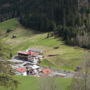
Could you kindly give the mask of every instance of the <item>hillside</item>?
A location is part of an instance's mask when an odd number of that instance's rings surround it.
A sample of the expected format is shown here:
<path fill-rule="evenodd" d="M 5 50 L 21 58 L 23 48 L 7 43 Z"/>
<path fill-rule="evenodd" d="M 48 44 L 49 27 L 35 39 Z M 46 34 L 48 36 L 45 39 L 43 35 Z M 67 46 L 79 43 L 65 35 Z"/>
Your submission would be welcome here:
<path fill-rule="evenodd" d="M 4 41 L 6 45 L 8 45 L 7 47 L 9 48 L 8 53 L 8 55 L 11 51 L 13 55 L 13 56 L 17 54 L 17 51 L 29 49 L 27 48 L 38 48 L 43 50 L 44 51 L 45 59 L 41 64 L 42 65 L 51 67 L 56 68 L 58 68 L 70 70 L 75 70 L 75 68 L 80 64 L 78 63 L 82 62 L 82 56 L 84 55 L 85 51 L 84 49 L 78 47 L 74 47 L 68 46 L 63 43 L 65 42 L 60 39 L 52 37 L 48 38 L 47 39 L 47 34 L 49 33 L 39 33 L 34 31 L 30 29 L 26 29 L 21 26 L 17 20 L 18 19 L 11 19 L 9 20 L 8 20 L 4 22 L 0 23 L 0 30 L 5 33 L 3 33 L 3 43 Z M 8 29 L 11 29 L 14 30 L 9 33 L 6 33 L 4 32 Z M 16 35 L 16 38 L 13 39 L 12 36 L 15 35 Z M 54 49 L 54 47 L 59 47 L 58 49 Z M 55 56 L 48 56 L 50 55 L 57 55 Z"/>

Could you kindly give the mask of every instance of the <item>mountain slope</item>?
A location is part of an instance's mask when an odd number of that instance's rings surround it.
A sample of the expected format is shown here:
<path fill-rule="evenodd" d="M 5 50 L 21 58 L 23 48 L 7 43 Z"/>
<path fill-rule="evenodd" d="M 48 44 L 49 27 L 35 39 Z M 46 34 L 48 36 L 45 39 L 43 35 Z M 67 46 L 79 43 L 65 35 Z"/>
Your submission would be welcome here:
<path fill-rule="evenodd" d="M 7 29 L 9 29 L 11 25 L 9 24 L 10 22 L 14 23 L 13 25 L 14 29 L 13 31 L 7 34 L 5 32 L 3 35 L 3 40 L 8 46 L 9 49 L 10 47 L 10 51 L 14 54 L 12 55 L 16 55 L 17 53 L 17 51 L 29 49 L 27 48 L 38 48 L 43 50 L 44 51 L 45 59 L 41 64 L 41 65 L 48 66 L 56 68 L 60 68 L 64 69 L 73 70 L 77 67 L 82 60 L 82 57 L 85 51 L 85 50 L 82 49 L 78 47 L 73 47 L 65 45 L 63 41 L 60 39 L 52 37 L 48 38 L 47 37 L 48 33 L 39 33 L 34 31 L 30 29 L 26 29 L 19 25 L 19 24 L 16 26 L 17 21 L 18 23 L 17 19 L 13 19 L 6 21 L 0 24 L 2 26 L 6 24 L 7 22 Z M 12 36 L 15 35 L 16 35 L 16 38 L 13 39 Z M 54 49 L 54 47 L 59 47 L 58 49 Z M 48 55 L 57 55 L 55 56 L 51 56 L 51 57 Z M 3 29 L 2 31 L 4 31 Z"/>

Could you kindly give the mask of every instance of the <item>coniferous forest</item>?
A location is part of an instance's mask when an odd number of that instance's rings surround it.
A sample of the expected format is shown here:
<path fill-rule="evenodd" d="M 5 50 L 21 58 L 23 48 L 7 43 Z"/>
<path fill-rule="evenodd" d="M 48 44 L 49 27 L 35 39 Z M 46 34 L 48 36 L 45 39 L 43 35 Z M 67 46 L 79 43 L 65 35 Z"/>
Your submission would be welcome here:
<path fill-rule="evenodd" d="M 14 18 L 14 17 L 18 18 L 18 19 L 22 25 L 28 28 L 33 28 L 31 29 L 37 30 L 41 32 L 48 32 L 52 31 L 54 36 L 57 37 L 62 37 L 62 38 L 66 43 L 67 44 L 75 46 L 76 45 L 77 47 L 77 45 L 84 48 L 90 48 L 90 0 L 0 0 L 0 22 L 1 22 L 7 19 Z"/>

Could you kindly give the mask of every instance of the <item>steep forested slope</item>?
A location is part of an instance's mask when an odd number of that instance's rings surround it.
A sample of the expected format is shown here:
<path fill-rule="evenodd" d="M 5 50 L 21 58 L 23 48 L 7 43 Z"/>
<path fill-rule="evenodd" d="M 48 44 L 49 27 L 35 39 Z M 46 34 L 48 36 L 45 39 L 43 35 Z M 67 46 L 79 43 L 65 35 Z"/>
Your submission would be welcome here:
<path fill-rule="evenodd" d="M 71 13 L 75 15 L 75 12 L 78 12 L 78 7 L 81 8 L 81 7 L 85 7 L 89 6 L 89 2 L 90 2 L 89 0 L 67 0 L 69 1 L 63 0 L 47 0 L 49 1 L 41 0 L 26 0 L 28 1 L 24 0 L 0 0 L 0 15 L 2 16 L 2 20 L 3 18 L 4 20 L 3 15 L 6 14 L 5 17 L 6 15 L 5 19 L 6 18 L 10 16 L 10 13 L 12 17 L 17 16 L 21 16 L 19 15 L 23 16 L 24 13 L 25 15 L 31 13 L 37 13 L 41 14 L 42 13 L 49 17 L 49 18 L 54 19 L 60 23 L 63 23 L 63 20 L 60 19 L 63 19 L 64 15 L 63 17 L 64 12 L 68 17 L 69 12 L 71 15 Z"/>

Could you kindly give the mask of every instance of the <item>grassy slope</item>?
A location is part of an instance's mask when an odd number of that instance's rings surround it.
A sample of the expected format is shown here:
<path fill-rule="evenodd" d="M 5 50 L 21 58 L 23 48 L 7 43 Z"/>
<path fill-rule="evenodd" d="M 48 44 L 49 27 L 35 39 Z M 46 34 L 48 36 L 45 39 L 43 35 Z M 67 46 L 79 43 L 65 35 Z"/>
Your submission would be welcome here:
<path fill-rule="evenodd" d="M 29 29 L 26 29 L 20 26 L 19 25 L 18 21 L 16 19 L 13 19 L 6 21 L 0 24 L 0 29 L 4 30 L 7 29 L 13 29 L 13 31 L 11 33 L 7 34 L 4 35 L 3 42 L 4 40 L 6 44 L 8 44 L 10 49 L 12 49 L 13 56 L 14 55 L 18 52 L 16 51 L 23 50 L 24 50 L 28 48 L 39 48 L 43 50 L 44 52 L 45 57 L 46 61 L 45 59 L 41 64 L 41 65 L 48 66 L 52 67 L 52 66 L 56 68 L 61 68 L 65 69 L 74 70 L 77 65 L 78 67 L 78 64 L 83 60 L 81 60 L 84 53 L 84 50 L 80 48 L 76 47 L 73 47 L 65 45 L 63 41 L 59 39 L 55 39 L 54 37 L 49 38 L 45 38 L 47 37 L 47 33 L 42 33 L 40 34 L 36 33 Z M 50 54 L 57 54 L 60 56 L 49 57 L 47 56 Z M 12 37 L 11 39 L 12 35 L 16 35 L 18 37 L 14 39 L 12 39 Z M 61 48 L 57 49 L 52 48 L 56 46 L 58 46 Z"/>
<path fill-rule="evenodd" d="M 19 82 L 20 83 L 17 89 L 15 90 L 41 90 L 39 89 L 40 87 L 39 86 L 43 83 L 39 83 L 42 82 L 42 78 L 28 77 L 18 77 L 20 76 L 16 77 L 16 78 Z M 59 85 L 57 86 L 59 86 L 59 90 L 67 90 L 67 88 L 70 84 L 71 83 L 71 79 L 61 78 L 57 78 L 55 79 L 56 81 Z M 2 87 L 0 87 L 0 90 L 9 90 L 11 89 L 6 89 Z"/>
<path fill-rule="evenodd" d="M 19 24 L 17 20 L 16 19 L 12 19 L 10 20 L 5 21 L 1 23 L 0 24 L 0 30 L 12 29 L 12 30 L 16 28 Z"/>
<path fill-rule="evenodd" d="M 41 65 L 46 66 L 57 68 L 67 69 L 70 70 L 74 70 L 75 67 L 82 61 L 82 57 L 84 53 L 84 50 L 80 48 L 76 47 L 73 47 L 65 45 L 63 41 L 61 40 L 56 39 L 52 37 L 47 39 L 46 36 L 47 38 L 47 33 L 40 34 L 36 33 L 31 30 L 27 29 L 25 29 L 19 25 L 18 21 L 16 19 L 13 19 L 6 21 L 2 23 L 0 23 L 0 30 L 4 31 L 5 30 L 10 29 L 14 30 L 12 32 L 8 34 L 4 33 L 3 37 L 3 41 L 4 41 L 6 46 L 12 50 L 13 55 L 14 55 L 20 50 L 24 50 L 28 48 L 39 48 L 43 50 L 44 50 L 45 59 L 41 64 Z M 15 90 L 39 90 L 37 89 L 39 85 L 38 84 L 39 77 L 37 81 L 37 78 L 27 77 L 16 77 L 18 81 L 20 81 L 21 84 L 19 85 L 18 89 Z M 69 84 L 70 84 L 71 80 L 72 79 L 57 78 L 57 82 L 59 83 L 60 89 L 61 90 L 68 90 L 66 89 Z M 59 56 L 52 57 L 48 57 L 49 54 L 59 54 Z M 14 34 L 18 37 L 14 39 L 11 38 Z M 58 49 L 54 49 L 52 48 L 56 46 L 57 46 L 61 47 Z M 1 87 L 0 87 L 0 90 L 8 90 Z M 9 54 L 10 53 L 9 49 L 7 54 Z"/>

